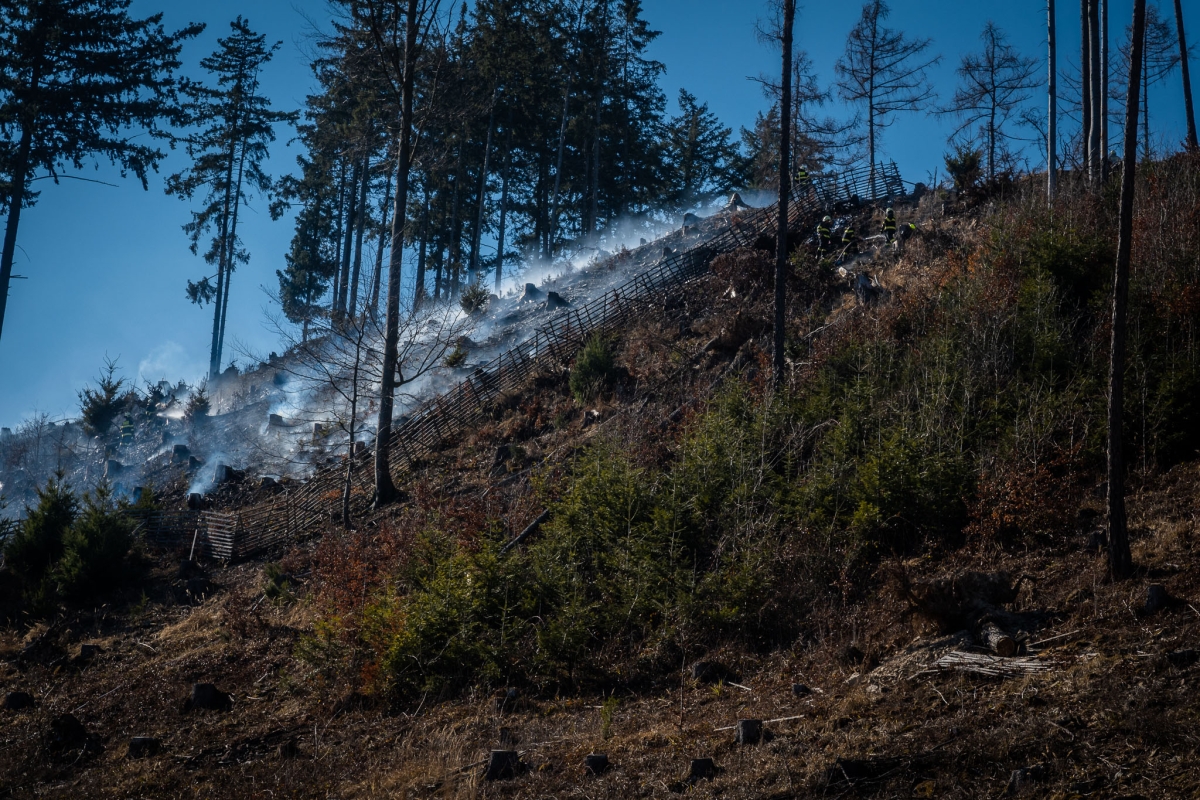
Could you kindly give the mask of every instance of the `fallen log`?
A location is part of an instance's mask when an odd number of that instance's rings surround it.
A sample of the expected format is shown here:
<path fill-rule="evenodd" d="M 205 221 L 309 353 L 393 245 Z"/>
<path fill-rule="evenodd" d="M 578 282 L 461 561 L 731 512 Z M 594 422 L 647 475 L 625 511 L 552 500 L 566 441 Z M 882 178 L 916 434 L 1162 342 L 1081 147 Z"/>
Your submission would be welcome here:
<path fill-rule="evenodd" d="M 989 650 L 1003 657 L 1011 657 L 1016 654 L 1018 647 L 1017 641 L 993 622 L 986 622 L 980 628 L 978 640 L 987 646 Z"/>

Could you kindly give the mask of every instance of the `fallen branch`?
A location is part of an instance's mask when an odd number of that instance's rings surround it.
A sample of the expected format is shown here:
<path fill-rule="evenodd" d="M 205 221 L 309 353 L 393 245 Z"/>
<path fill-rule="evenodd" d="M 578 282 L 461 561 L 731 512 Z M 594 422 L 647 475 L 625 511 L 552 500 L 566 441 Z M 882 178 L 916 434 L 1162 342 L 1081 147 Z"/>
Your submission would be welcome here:
<path fill-rule="evenodd" d="M 502 547 L 499 553 L 502 556 L 537 531 L 540 527 L 548 518 L 550 514 L 550 509 L 546 509 L 517 536 Z"/>

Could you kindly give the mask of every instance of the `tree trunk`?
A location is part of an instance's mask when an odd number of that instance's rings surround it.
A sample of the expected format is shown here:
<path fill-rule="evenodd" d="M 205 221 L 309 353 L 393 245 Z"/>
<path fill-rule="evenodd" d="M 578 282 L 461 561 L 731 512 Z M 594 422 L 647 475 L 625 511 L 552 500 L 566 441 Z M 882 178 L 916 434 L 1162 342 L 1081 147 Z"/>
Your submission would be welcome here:
<path fill-rule="evenodd" d="M 777 389 L 783 385 L 785 362 L 784 356 L 786 305 L 786 283 L 788 260 L 788 226 L 789 217 L 791 120 L 793 27 L 795 11 L 795 0 L 783 0 L 782 55 L 780 114 L 781 135 L 780 140 L 780 163 L 777 232 L 777 247 L 775 271 L 775 297 L 773 360 L 773 382 Z"/>
<path fill-rule="evenodd" d="M 366 213 L 366 205 L 368 201 L 369 177 L 369 156 L 365 156 L 361 167 L 358 206 L 360 218 L 357 225 L 353 266 L 350 282 L 349 314 L 356 317 L 359 312 L 358 299 L 364 235 L 368 217 Z"/>
<path fill-rule="evenodd" d="M 12 275 L 18 227 L 23 203 L 23 198 L 28 176 L 28 164 L 32 146 L 32 132 L 30 123 L 25 121 L 13 169 L 11 187 L 9 198 L 9 209 L 2 253 L 0 257 L 0 333 L 2 333 L 4 318 Z"/>
<path fill-rule="evenodd" d="M 1048 125 L 1047 148 L 1047 196 L 1049 201 L 1053 201 L 1056 192 L 1057 180 L 1056 170 L 1057 164 L 1056 144 L 1057 136 L 1057 85 L 1055 0 L 1048 0 Z"/>
<path fill-rule="evenodd" d="M 414 312 L 418 310 L 426 300 L 425 289 L 425 279 L 427 246 L 429 223 L 429 196 L 426 190 L 423 203 L 417 267 L 412 306 Z"/>
<path fill-rule="evenodd" d="M 505 159 L 502 171 L 502 183 L 501 200 L 495 273 L 495 292 L 499 297 L 501 290 L 505 243 L 507 207 L 509 188 L 509 170 L 511 158 L 512 134 L 512 123 L 510 111 L 507 125 L 505 151 Z"/>
<path fill-rule="evenodd" d="M 489 170 L 490 155 L 493 131 L 495 106 L 499 90 L 493 92 L 493 98 L 489 115 L 482 168 L 479 179 L 478 202 L 477 212 L 472 240 L 472 247 L 470 257 L 470 279 L 472 283 L 479 282 L 479 253 L 481 245 L 481 238 L 486 206 L 487 192 L 487 181 Z"/>
<path fill-rule="evenodd" d="M 236 261 L 236 254 L 237 232 L 240 206 L 241 190 L 243 182 L 246 153 L 244 144 L 239 159 L 237 178 L 233 198 L 233 207 L 227 251 L 224 288 L 222 294 L 220 331 L 218 340 L 217 361 L 219 366 L 223 359 L 223 350 L 231 279 Z"/>
<path fill-rule="evenodd" d="M 461 264 L 461 244 L 462 236 L 460 216 L 460 187 L 462 176 L 462 151 L 460 142 L 454 177 L 450 234 L 449 257 L 450 261 L 448 278 L 450 283 L 445 295 L 452 298 L 457 296 L 459 291 Z"/>
<path fill-rule="evenodd" d="M 1190 80 L 1189 62 L 1181 0 L 1175 0 L 1174 5 L 1181 60 L 1181 67 L 1187 130 L 1186 139 L 1187 147 L 1193 151 L 1198 148 L 1197 133 Z"/>
<path fill-rule="evenodd" d="M 1129 577 L 1133 570 L 1128 538 L 1124 490 L 1125 468 L 1122 437 L 1126 326 L 1137 151 L 1137 119 L 1145 29 L 1146 0 L 1134 0 L 1129 84 L 1127 90 L 1122 185 L 1120 203 L 1118 246 L 1113 282 L 1112 313 L 1109 378 L 1107 477 L 1108 545 L 1108 562 L 1112 577 L 1120 579 Z"/>
<path fill-rule="evenodd" d="M 413 110 L 413 94 L 416 60 L 418 0 L 407 0 L 404 60 L 401 97 L 401 126 L 396 180 L 397 188 L 393 217 L 386 313 L 384 353 L 383 357 L 374 469 L 376 487 L 375 506 L 382 506 L 392 502 L 397 495 L 390 471 L 390 455 L 399 337 L 400 289 L 404 240 L 403 236 L 408 196 Z"/>
<path fill-rule="evenodd" d="M 391 199 L 392 181 L 390 170 L 386 182 L 384 203 L 381 208 L 381 216 L 380 239 L 375 260 L 375 267 L 369 304 L 370 311 L 372 318 L 377 318 L 383 268 L 383 255 L 385 251 L 388 235 L 388 210 Z"/>
<path fill-rule="evenodd" d="M 220 373 L 220 356 L 221 322 L 223 306 L 225 275 L 228 266 L 227 259 L 231 210 L 234 168 L 236 156 L 236 142 L 231 142 L 226 171 L 225 194 L 221 218 L 221 228 L 218 258 L 217 289 L 214 306 L 214 315 L 212 337 L 210 352 L 210 378 L 215 380 Z"/>
<path fill-rule="evenodd" d="M 1081 97 L 1082 109 L 1081 118 L 1082 130 L 1081 149 L 1083 157 L 1084 174 L 1090 178 L 1092 167 L 1090 159 L 1091 116 L 1090 55 L 1089 14 L 1090 0 L 1080 0 L 1081 42 Z"/>
<path fill-rule="evenodd" d="M 352 523 L 350 508 L 353 484 L 353 474 L 355 459 L 356 418 L 359 395 L 359 377 L 363 339 L 363 329 L 361 320 L 356 320 L 355 324 L 360 326 L 356 332 L 354 361 L 352 371 L 352 383 L 350 389 L 350 413 L 348 431 L 349 441 L 345 476 L 343 485 L 341 518 L 343 526 L 349 530 Z"/>
<path fill-rule="evenodd" d="M 344 243 L 342 249 L 339 296 L 339 302 L 337 311 L 338 319 L 344 321 L 348 312 L 348 299 L 354 238 L 354 234 L 357 224 L 357 203 L 359 186 L 362 181 L 360 164 L 356 162 L 353 167 L 352 175 L 348 197 L 349 206 L 347 210 L 344 229 Z"/>
<path fill-rule="evenodd" d="M 336 229 L 334 244 L 337 255 L 334 265 L 335 273 L 331 282 L 331 290 L 332 294 L 330 312 L 330 320 L 337 320 L 340 303 L 340 267 L 342 259 L 342 245 L 346 216 L 346 183 L 345 166 L 342 162 L 339 166 L 340 171 Z"/>
<path fill-rule="evenodd" d="M 1143 142 L 1143 158 L 1149 160 L 1151 156 L 1151 147 L 1149 126 L 1148 103 L 1148 95 L 1149 73 L 1148 53 L 1144 52 L 1143 59 L 1142 86 Z"/>
<path fill-rule="evenodd" d="M 1099 116 L 1100 124 L 1100 151 L 1102 180 L 1106 181 L 1110 164 L 1109 159 L 1108 110 L 1110 78 L 1109 71 L 1109 0 L 1101 0 L 1101 85 L 1099 93 L 1101 108 Z"/>
<path fill-rule="evenodd" d="M 557 147 L 554 188 L 548 235 L 549 244 L 544 253 L 544 258 L 548 260 L 552 259 L 556 238 L 560 205 L 561 177 L 565 146 L 565 139 L 567 126 L 571 80 L 568 75 L 564 95 L 563 108 Z"/>
<path fill-rule="evenodd" d="M 1101 100 L 1101 69 L 1099 7 L 1100 0 L 1090 0 L 1088 12 L 1089 52 L 1089 87 L 1091 94 L 1090 110 L 1091 116 L 1088 145 L 1089 153 L 1089 178 L 1093 185 L 1098 185 L 1102 177 L 1100 143 L 1102 123 L 1100 117 L 1103 108 Z"/>

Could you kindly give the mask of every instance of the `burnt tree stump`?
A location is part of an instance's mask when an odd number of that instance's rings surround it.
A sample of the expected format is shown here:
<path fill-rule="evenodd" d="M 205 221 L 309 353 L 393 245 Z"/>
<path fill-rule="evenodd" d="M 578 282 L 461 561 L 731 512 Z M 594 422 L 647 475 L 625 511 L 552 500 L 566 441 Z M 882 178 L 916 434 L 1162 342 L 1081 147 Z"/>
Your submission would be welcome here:
<path fill-rule="evenodd" d="M 736 727 L 736 740 L 739 745 L 748 745 L 757 744 L 762 740 L 763 734 L 763 728 L 762 721 L 757 719 L 738 719 Z"/>
<path fill-rule="evenodd" d="M 492 750 L 484 774 L 485 780 L 492 781 L 514 778 L 520 770 L 519 752 L 510 750 Z"/>

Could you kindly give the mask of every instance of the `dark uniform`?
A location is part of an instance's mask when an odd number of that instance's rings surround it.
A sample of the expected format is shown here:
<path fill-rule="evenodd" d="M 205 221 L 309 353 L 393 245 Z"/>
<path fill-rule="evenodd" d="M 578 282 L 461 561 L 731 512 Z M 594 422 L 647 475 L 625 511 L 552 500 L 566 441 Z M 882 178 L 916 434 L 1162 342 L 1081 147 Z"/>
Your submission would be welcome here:
<path fill-rule="evenodd" d="M 832 232 L 830 226 L 832 221 L 829 216 L 825 216 L 819 224 L 817 229 L 818 245 L 818 254 L 823 254 L 827 252 L 831 249 Z"/>
<path fill-rule="evenodd" d="M 130 417 L 125 417 L 121 427 L 120 441 L 122 446 L 127 446 L 133 443 L 134 437 L 134 427 Z"/>
<path fill-rule="evenodd" d="M 897 228 L 896 219 L 892 207 L 886 210 L 883 226 L 883 232 L 888 243 L 892 242 L 896 234 Z"/>
<path fill-rule="evenodd" d="M 811 183 L 811 179 L 805 166 L 801 166 L 796 170 L 795 181 L 796 185 L 800 187 L 808 187 Z"/>

